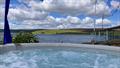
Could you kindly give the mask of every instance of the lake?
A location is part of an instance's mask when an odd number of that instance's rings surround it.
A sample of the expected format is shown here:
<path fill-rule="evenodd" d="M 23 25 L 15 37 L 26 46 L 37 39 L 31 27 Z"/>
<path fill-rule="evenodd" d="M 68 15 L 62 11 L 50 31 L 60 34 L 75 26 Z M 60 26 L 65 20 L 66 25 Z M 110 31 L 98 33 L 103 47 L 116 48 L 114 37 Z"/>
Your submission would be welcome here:
<path fill-rule="evenodd" d="M 96 40 L 97 41 L 104 41 L 109 39 L 113 39 L 113 36 L 106 37 L 105 35 L 100 36 L 98 35 L 94 36 L 96 35 L 81 35 L 71 34 L 73 35 L 69 34 L 71 35 L 65 34 L 63 34 L 51 35 L 39 34 L 34 36 L 38 38 L 40 43 L 80 43 L 91 42 L 91 39 L 92 41 L 94 37 Z M 3 38 L 3 32 L 0 32 L 0 42 Z M 114 39 L 120 39 L 120 36 L 116 36 L 118 37 L 114 37 Z M 13 36 L 17 35 L 15 34 L 17 33 L 12 33 Z"/>
<path fill-rule="evenodd" d="M 106 36 L 102 36 L 88 35 L 64 35 L 60 34 L 56 35 L 50 35 L 38 34 L 40 35 L 35 35 L 39 40 L 39 42 L 44 43 L 78 43 L 91 42 L 91 41 L 94 37 L 96 40 L 97 41 L 104 41 L 108 38 Z"/>

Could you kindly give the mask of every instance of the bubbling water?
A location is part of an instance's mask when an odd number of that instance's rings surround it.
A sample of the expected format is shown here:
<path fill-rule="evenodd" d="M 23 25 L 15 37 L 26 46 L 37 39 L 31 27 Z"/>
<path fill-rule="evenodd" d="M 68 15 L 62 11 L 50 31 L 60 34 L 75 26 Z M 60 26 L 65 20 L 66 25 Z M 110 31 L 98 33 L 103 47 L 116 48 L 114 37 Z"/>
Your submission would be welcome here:
<path fill-rule="evenodd" d="M 50 48 L 46 49 L 37 49 L 27 50 L 19 51 L 21 50 L 16 51 L 12 51 L 2 54 L 0 54 L 0 68 L 120 68 L 120 58 L 119 56 L 120 54 L 113 54 L 115 55 L 105 53 L 95 52 L 97 53 L 90 52 L 86 50 L 87 51 L 78 51 L 62 49 L 61 50 L 57 50 L 53 48 L 49 49 Z"/>

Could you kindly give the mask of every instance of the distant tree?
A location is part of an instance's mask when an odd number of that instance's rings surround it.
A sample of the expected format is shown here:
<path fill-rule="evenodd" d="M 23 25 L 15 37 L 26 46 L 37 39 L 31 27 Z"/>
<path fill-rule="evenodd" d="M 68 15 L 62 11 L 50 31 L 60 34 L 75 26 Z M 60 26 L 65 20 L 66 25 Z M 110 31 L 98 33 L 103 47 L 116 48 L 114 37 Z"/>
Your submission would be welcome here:
<path fill-rule="evenodd" d="M 32 33 L 28 32 L 21 32 L 17 34 L 13 39 L 13 43 L 35 43 L 40 42 L 38 40 Z"/>
<path fill-rule="evenodd" d="M 0 40 L 0 44 L 3 44 L 3 40 Z"/>

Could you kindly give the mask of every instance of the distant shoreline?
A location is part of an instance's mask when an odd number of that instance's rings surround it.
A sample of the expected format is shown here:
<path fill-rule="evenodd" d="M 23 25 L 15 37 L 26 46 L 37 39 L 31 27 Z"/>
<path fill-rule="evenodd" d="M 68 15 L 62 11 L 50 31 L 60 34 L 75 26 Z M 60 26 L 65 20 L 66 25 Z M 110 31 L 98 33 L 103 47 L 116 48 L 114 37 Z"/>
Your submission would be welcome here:
<path fill-rule="evenodd" d="M 50 30 L 44 29 L 35 29 L 31 30 L 11 30 L 11 33 L 26 32 L 32 32 L 34 34 L 65 34 L 72 35 L 70 34 L 79 35 L 83 34 L 86 35 L 94 35 L 94 33 L 93 29 L 88 30 L 78 29 L 59 29 L 61 30 L 55 29 Z M 107 32 L 105 31 L 101 31 L 100 29 L 100 31 L 96 31 L 96 35 L 100 34 L 98 33 L 101 32 L 101 35 L 103 35 Z M 114 31 L 114 36 L 120 36 L 120 31 Z M 3 29 L 0 29 L 0 32 L 3 32 Z M 112 31 L 109 31 L 109 34 L 112 34 Z"/>

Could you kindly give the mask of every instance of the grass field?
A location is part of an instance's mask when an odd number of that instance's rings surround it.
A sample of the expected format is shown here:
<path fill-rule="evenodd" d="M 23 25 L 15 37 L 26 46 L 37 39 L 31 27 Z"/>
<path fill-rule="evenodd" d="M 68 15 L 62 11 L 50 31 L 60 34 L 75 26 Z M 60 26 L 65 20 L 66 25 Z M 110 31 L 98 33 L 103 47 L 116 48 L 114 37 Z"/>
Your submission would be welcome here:
<path fill-rule="evenodd" d="M 89 34 L 89 32 L 87 32 L 79 30 L 37 30 L 39 31 L 34 31 L 31 33 L 36 34 Z"/>
<path fill-rule="evenodd" d="M 86 34 L 84 35 L 94 34 L 94 32 L 92 31 L 87 31 L 81 30 L 67 29 L 68 30 L 64 29 L 66 30 L 42 30 L 32 31 L 32 34 Z M 114 34 L 111 30 L 109 33 L 109 35 L 120 36 L 120 31 L 114 31 Z M 102 30 L 101 35 L 106 35 L 106 33 L 107 32 L 103 31 Z M 100 33 L 96 32 L 96 36 L 97 35 Z"/>

